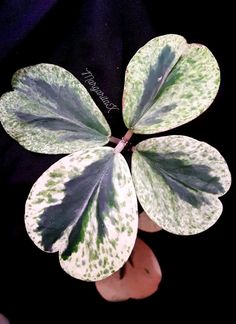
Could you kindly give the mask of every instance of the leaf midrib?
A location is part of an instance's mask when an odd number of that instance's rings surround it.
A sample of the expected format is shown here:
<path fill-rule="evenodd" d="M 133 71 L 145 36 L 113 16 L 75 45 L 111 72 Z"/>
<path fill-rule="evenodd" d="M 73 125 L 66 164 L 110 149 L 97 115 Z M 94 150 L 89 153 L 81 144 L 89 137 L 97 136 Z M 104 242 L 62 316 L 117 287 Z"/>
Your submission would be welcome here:
<path fill-rule="evenodd" d="M 181 54 L 176 62 L 171 68 L 167 69 L 167 70 L 162 79 L 158 87 L 157 88 L 156 92 L 152 99 L 149 103 L 146 108 L 144 108 L 137 118 L 136 117 L 136 121 L 133 124 L 132 128 L 134 128 L 141 120 L 147 113 L 150 109 L 157 101 L 159 99 L 163 92 L 162 90 L 166 80 L 171 73 L 182 58 L 184 55 L 185 50 L 184 49 L 182 54 Z"/>
<path fill-rule="evenodd" d="M 76 120 L 73 116 L 71 119 L 65 111 L 58 113 L 57 109 L 56 109 L 48 104 L 43 104 L 44 109 L 50 114 L 54 116 L 54 117 L 49 116 L 49 117 L 46 118 L 55 118 L 59 120 L 65 121 L 70 124 L 78 127 L 85 130 L 89 130 L 98 135 L 101 136 L 103 135 L 95 129 L 88 126 L 78 120 Z M 36 101 L 29 96 L 26 96 L 22 90 L 17 89 L 13 91 L 15 91 L 22 97 L 27 99 L 27 101 L 31 101 L 33 103 Z M 27 114 L 34 116 L 42 120 L 45 118 L 44 116 L 36 115 L 27 112 Z M 73 132 L 77 132 L 75 131 L 73 130 Z M 23 93 L 23 97 L 22 95 Z"/>
<path fill-rule="evenodd" d="M 197 189 L 189 185 L 182 181 L 170 174 L 164 169 L 161 166 L 156 160 L 155 163 L 157 166 L 157 168 L 156 168 L 163 177 L 167 177 L 172 179 L 174 181 L 182 185 L 187 188 L 196 192 L 196 193 L 200 193 L 201 192 Z M 153 163 L 149 158 L 142 155 L 147 162 L 151 167 L 152 169 Z M 178 169 L 177 167 L 176 169 Z"/>
<path fill-rule="evenodd" d="M 99 192 L 103 179 L 109 167 L 110 167 L 111 161 L 114 157 L 114 155 L 112 155 L 105 163 L 105 165 L 100 177 L 99 177 L 97 181 L 93 187 L 82 207 L 82 211 L 80 215 L 76 217 L 74 222 L 72 224 L 72 229 L 74 226 L 78 221 L 81 217 L 83 217 L 84 212 L 86 209 L 91 198 L 96 195 L 96 192 Z"/>

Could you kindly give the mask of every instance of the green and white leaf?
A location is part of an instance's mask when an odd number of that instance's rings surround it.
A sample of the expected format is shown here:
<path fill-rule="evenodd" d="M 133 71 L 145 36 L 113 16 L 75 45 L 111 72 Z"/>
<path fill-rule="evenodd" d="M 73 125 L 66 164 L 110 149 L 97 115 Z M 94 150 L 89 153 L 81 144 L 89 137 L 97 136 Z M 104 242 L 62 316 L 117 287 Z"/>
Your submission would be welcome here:
<path fill-rule="evenodd" d="M 114 154 L 114 149 L 107 147 L 97 148 L 79 151 L 63 158 L 49 168 L 37 181 L 32 188 L 26 204 L 25 222 L 27 231 L 34 243 L 41 249 L 48 252 L 54 252 L 59 251 L 61 266 L 67 273 L 76 278 L 84 280 L 95 281 L 105 278 L 120 268 L 127 260 L 133 248 L 136 239 L 138 223 L 137 200 L 129 168 L 122 154 Z"/>
<path fill-rule="evenodd" d="M 217 94 L 220 82 L 220 71 L 216 60 L 207 47 L 197 44 L 187 44 L 185 39 L 178 35 L 170 34 L 154 38 L 136 52 L 128 65 L 126 72 L 123 99 L 123 116 L 126 126 L 135 133 L 146 134 L 151 134 L 166 131 L 186 123 L 194 119 L 206 110 L 211 104 Z"/>
<path fill-rule="evenodd" d="M 12 80 L 12 84 L 14 91 L 9 92 L 2 96 L 0 100 L 0 120 L 7 133 L 15 139 L 23 146 L 27 149 L 35 152 L 52 154 L 69 153 L 76 151 L 82 147 L 101 146 L 105 144 L 109 141 L 110 129 L 104 117 L 96 105 L 83 85 L 69 72 L 58 66 L 50 64 L 41 64 L 24 68 L 16 72 Z"/>
<path fill-rule="evenodd" d="M 145 140 L 138 144 L 132 158 L 132 175 L 137 195 L 140 202 L 144 210 L 151 219 L 162 228 L 172 233 L 186 235 L 195 234 L 204 231 L 214 224 L 222 213 L 222 204 L 218 198 L 227 192 L 231 183 L 231 176 L 226 162 L 217 150 L 206 143 L 184 136 L 167 136 Z"/>

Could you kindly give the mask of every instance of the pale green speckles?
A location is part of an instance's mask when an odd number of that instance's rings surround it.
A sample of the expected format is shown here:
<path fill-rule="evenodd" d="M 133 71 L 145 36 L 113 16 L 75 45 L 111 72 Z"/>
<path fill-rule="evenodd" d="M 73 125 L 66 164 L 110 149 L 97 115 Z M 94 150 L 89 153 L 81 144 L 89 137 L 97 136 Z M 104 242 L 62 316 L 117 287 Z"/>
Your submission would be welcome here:
<path fill-rule="evenodd" d="M 68 259 L 64 260 L 60 256 L 66 248 L 68 241 L 68 236 L 74 225 L 66 230 L 62 238 L 53 245 L 52 252 L 59 251 L 60 264 L 65 271 L 72 276 L 79 279 L 93 281 L 100 280 L 118 270 L 127 260 L 135 242 L 138 224 L 137 201 L 131 175 L 127 164 L 124 158 L 121 154 L 117 154 L 114 159 L 114 163 L 112 179 L 114 183 L 116 204 L 111 206 L 104 217 L 104 221 L 107 231 L 105 236 L 97 246 L 97 237 L 98 225 L 96 215 L 96 199 L 89 210 L 88 221 L 83 239 L 76 247 Z M 113 152 L 113 148 L 106 147 L 82 150 L 63 158 L 50 167 L 38 180 L 33 187 L 28 198 L 26 205 L 25 223 L 28 234 L 39 248 L 43 249 L 39 232 L 35 231 L 41 215 L 44 208 L 54 204 L 58 204 L 63 200 L 64 194 L 64 183 L 83 172 L 86 167 L 95 161 Z M 116 177 L 119 172 L 120 177 Z M 36 203 L 40 198 L 40 203 Z"/>
<path fill-rule="evenodd" d="M 108 258 L 109 257 L 105 256 L 103 261 L 103 265 L 105 268 L 108 263 Z"/>
<path fill-rule="evenodd" d="M 129 191 L 128 190 L 127 197 L 131 197 L 132 193 Z"/>
<path fill-rule="evenodd" d="M 124 120 L 128 128 L 132 128 L 134 133 L 149 134 L 165 131 L 176 127 L 188 122 L 203 113 L 210 105 L 216 96 L 220 82 L 220 72 L 217 62 L 211 52 L 205 46 L 201 46 L 197 44 L 191 44 L 187 45 L 185 41 L 181 36 L 175 35 L 167 35 L 155 38 L 149 42 L 136 53 L 129 64 L 126 73 L 124 92 L 124 105 L 123 114 Z M 137 108 L 145 90 L 145 82 L 152 67 L 155 63 L 160 52 L 167 45 L 172 48 L 176 56 L 175 60 L 176 64 L 172 66 L 171 71 L 163 83 L 159 94 L 153 104 L 135 124 L 131 126 L 130 123 L 137 112 Z M 166 107 L 170 107 L 174 104 L 173 108 L 164 113 L 162 111 Z"/>
<path fill-rule="evenodd" d="M 127 230 L 128 236 L 131 236 L 133 234 L 133 230 L 132 227 L 128 227 Z"/>
<path fill-rule="evenodd" d="M 14 74 L 12 81 L 13 88 L 18 90 L 7 93 L 0 98 L 0 119 L 4 128 L 9 135 L 18 141 L 21 145 L 27 149 L 35 152 L 51 154 L 71 153 L 82 148 L 101 146 L 105 144 L 109 141 L 110 133 L 110 129 L 104 117 L 93 101 L 89 94 L 82 84 L 70 73 L 61 67 L 49 64 L 41 64 L 21 69 Z M 79 98 L 82 103 L 83 109 L 88 110 L 91 114 L 91 119 L 97 125 L 101 125 L 100 129 L 104 132 L 95 137 L 95 132 L 90 136 L 89 129 L 86 125 L 81 127 L 87 132 L 87 139 L 80 138 L 76 139 L 65 140 L 65 136 L 68 134 L 66 130 L 59 130 L 55 131 L 40 127 L 22 120 L 17 117 L 18 112 L 40 116 L 43 107 L 49 107 L 48 116 L 53 117 L 52 112 L 50 112 L 50 107 L 54 107 L 54 113 L 57 109 L 56 102 L 57 97 L 53 100 L 48 99 L 47 95 L 34 93 L 32 97 L 23 94 L 27 91 L 31 91 L 27 81 L 36 79 L 53 86 L 58 89 L 58 97 L 60 94 L 60 89 L 67 86 L 73 94 Z M 67 107 L 60 107 L 66 111 Z M 77 122 L 82 126 L 81 121 Z"/>
<path fill-rule="evenodd" d="M 59 181 L 60 179 L 63 175 L 63 173 L 59 171 L 54 171 L 50 173 L 49 172 L 49 177 L 52 178 L 59 178 Z"/>
<path fill-rule="evenodd" d="M 45 200 L 43 198 L 39 198 L 37 199 L 32 203 L 36 204 L 39 204 L 43 202 Z"/>
<path fill-rule="evenodd" d="M 87 91 L 74 76 L 62 68 L 48 64 L 40 64 L 17 71 L 13 77 L 12 84 L 15 90 L 4 95 L 0 100 L 0 118 L 5 129 L 11 136 L 27 149 L 37 152 L 54 154 L 76 152 L 60 160 L 51 167 L 40 177 L 31 190 L 26 205 L 25 224 L 30 237 L 39 248 L 44 249 L 38 227 L 44 209 L 61 203 L 66 194 L 64 184 L 82 174 L 87 166 L 113 152 L 112 148 L 96 148 L 107 143 L 110 136 L 110 128 L 102 114 L 97 108 Z M 206 47 L 196 44 L 188 45 L 183 37 L 178 35 L 166 35 L 153 39 L 138 51 L 128 65 L 125 78 L 123 115 L 126 126 L 136 133 L 149 134 L 168 130 L 190 121 L 206 110 L 216 95 L 220 82 L 220 74 L 218 65 L 213 55 Z M 153 221 L 166 230 L 178 234 L 194 234 L 205 230 L 215 222 L 222 212 L 222 206 L 217 195 L 204 193 L 205 203 L 198 208 L 192 208 L 189 203 L 180 198 L 168 184 L 158 170 L 149 165 L 142 155 L 145 151 L 165 154 L 181 151 L 186 152 L 188 157 L 185 161 L 191 164 L 198 163 L 212 167 L 212 176 L 219 177 L 224 193 L 228 190 L 231 182 L 230 174 L 224 160 L 218 151 L 208 145 L 184 136 L 171 136 L 151 139 L 138 144 L 132 158 L 132 174 L 139 199 L 144 209 Z M 133 248 L 137 233 L 138 216 L 136 195 L 127 163 L 120 154 L 115 154 L 112 181 L 114 188 L 114 200 L 107 202 L 108 210 L 101 216 L 105 231 L 105 236 L 100 235 L 97 211 L 97 199 L 100 188 L 96 192 L 80 231 L 82 237 L 73 248 L 73 252 L 66 260 L 60 256 L 68 245 L 70 233 L 78 220 L 68 226 L 52 247 L 52 252 L 59 252 L 59 257 L 62 268 L 73 277 L 90 281 L 101 280 L 119 269 L 127 260 Z M 43 127 L 36 127 L 31 123 L 19 118 L 19 113 L 43 116 L 42 107 L 49 107 L 49 118 L 53 117 L 52 111 L 59 108 L 58 100 L 50 100 L 50 96 L 38 95 L 37 90 L 32 97 L 27 95 L 29 80 L 38 79 L 52 86 L 56 91 L 65 88 L 78 96 L 82 103 L 83 113 L 91 112 L 91 122 L 95 121 L 94 128 L 99 134 L 91 133 L 88 139 L 73 139 L 73 136 L 63 140 L 68 134 L 65 130 L 52 131 Z M 158 71 L 158 64 L 163 64 L 166 70 L 159 69 L 163 74 L 159 77 L 160 85 L 151 101 L 142 106 L 142 98 L 149 85 L 154 83 L 148 83 L 147 79 Z M 174 55 L 169 63 L 160 58 L 162 53 Z M 90 127 L 86 124 L 80 134 L 86 133 Z M 142 109 L 137 114 L 138 107 Z M 95 127 L 99 124 L 99 130 Z"/>
<path fill-rule="evenodd" d="M 46 184 L 47 188 L 48 187 L 54 186 L 53 187 L 57 185 L 58 183 L 59 185 L 59 181 L 55 181 L 51 179 L 49 179 Z"/>
<path fill-rule="evenodd" d="M 52 194 L 50 193 L 48 193 L 47 198 L 47 202 L 48 204 L 52 204 L 58 201 L 56 200 L 58 199 L 53 198 Z"/>
<path fill-rule="evenodd" d="M 117 241 L 114 239 L 109 241 L 113 248 L 116 249 L 117 247 Z"/>
<path fill-rule="evenodd" d="M 121 180 L 122 178 L 122 177 L 121 173 L 118 173 L 117 176 L 118 180 Z"/>
<path fill-rule="evenodd" d="M 98 252 L 99 251 L 95 250 L 90 249 L 89 252 L 89 260 L 90 262 L 95 260 L 99 260 Z"/>
<path fill-rule="evenodd" d="M 231 178 L 229 170 L 223 158 L 216 149 L 207 144 L 185 136 L 166 136 L 162 137 L 149 139 L 138 144 L 132 158 L 132 174 L 137 194 L 141 204 L 148 216 L 162 228 L 172 233 L 186 235 L 195 234 L 203 231 L 213 225 L 222 213 L 222 205 L 218 197 L 227 192 L 231 183 Z M 194 164 L 210 166 L 211 170 L 212 176 L 220 178 L 220 183 L 224 191 L 220 194 L 201 193 L 206 199 L 205 203 L 198 208 L 193 208 L 190 204 L 183 200 L 172 191 L 158 171 L 153 169 L 147 164 L 142 156 L 139 152 L 146 152 L 144 151 L 160 154 L 166 154 L 183 151 L 188 157 L 188 161 L 190 165 Z"/>
<path fill-rule="evenodd" d="M 109 269 L 104 269 L 103 274 L 108 275 L 110 273 Z"/>
<path fill-rule="evenodd" d="M 126 202 L 124 201 L 122 202 L 121 203 L 122 207 L 125 207 L 126 206 Z"/>
<path fill-rule="evenodd" d="M 121 230 L 121 232 L 124 232 L 126 230 L 126 226 L 122 225 Z"/>
<path fill-rule="evenodd" d="M 164 46 L 168 45 L 172 48 L 176 55 L 175 61 L 173 61 L 173 65 L 181 54 L 186 45 L 186 40 L 182 36 L 176 35 L 164 35 L 166 36 L 157 37 L 153 39 L 147 43 L 141 48 L 137 52 L 133 57 L 129 63 L 126 70 L 125 79 L 123 98 L 124 105 L 123 108 L 123 118 L 125 123 L 128 128 L 132 126 L 130 124 L 132 119 L 135 114 L 135 110 L 142 96 L 144 88 L 143 87 L 148 74 L 155 63 Z"/>

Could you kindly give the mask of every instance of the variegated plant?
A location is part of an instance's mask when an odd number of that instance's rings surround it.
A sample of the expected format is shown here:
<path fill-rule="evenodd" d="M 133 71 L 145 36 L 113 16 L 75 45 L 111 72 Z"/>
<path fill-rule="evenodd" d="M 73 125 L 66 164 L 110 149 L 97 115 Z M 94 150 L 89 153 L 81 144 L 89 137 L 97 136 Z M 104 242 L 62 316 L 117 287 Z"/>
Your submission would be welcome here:
<path fill-rule="evenodd" d="M 87 91 L 75 77 L 63 68 L 49 64 L 41 64 L 18 70 L 13 77 L 12 84 L 14 91 L 4 94 L 0 101 L 0 119 L 7 133 L 27 149 L 36 152 L 49 154 L 70 153 L 49 168 L 35 183 L 26 202 L 25 223 L 28 234 L 39 248 L 48 252 L 58 252 L 62 268 L 72 276 L 83 280 L 96 281 L 109 276 L 122 267 L 130 256 L 136 240 L 138 224 L 137 197 L 144 210 L 157 225 L 169 232 L 184 235 L 196 234 L 205 230 L 215 223 L 222 212 L 222 205 L 218 197 L 223 195 L 230 188 L 231 176 L 226 163 L 218 151 L 209 145 L 186 136 L 164 136 L 145 140 L 133 148 L 131 172 L 121 152 L 133 134 L 152 134 L 165 131 L 189 122 L 205 111 L 215 98 L 220 84 L 220 72 L 217 62 L 212 54 L 205 46 L 197 44 L 188 44 L 182 36 L 170 34 L 152 39 L 133 56 L 126 71 L 123 101 L 123 118 L 128 131 L 115 148 L 102 146 L 113 140 L 109 126 Z"/>

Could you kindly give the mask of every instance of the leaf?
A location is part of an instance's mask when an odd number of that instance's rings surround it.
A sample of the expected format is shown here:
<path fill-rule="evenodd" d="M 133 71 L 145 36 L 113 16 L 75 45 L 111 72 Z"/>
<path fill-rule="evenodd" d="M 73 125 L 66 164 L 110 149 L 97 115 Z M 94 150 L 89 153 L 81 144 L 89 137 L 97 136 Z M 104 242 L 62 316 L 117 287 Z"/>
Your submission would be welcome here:
<path fill-rule="evenodd" d="M 231 183 L 231 178 L 229 170 L 225 161 L 218 151 L 214 148 L 207 144 L 185 136 L 166 136 L 146 140 L 138 144 L 132 158 L 132 175 L 138 198 L 144 210 L 151 219 L 162 228 L 172 233 L 186 235 L 195 234 L 205 230 L 214 224 L 222 213 L 222 205 L 218 198 L 227 192 Z"/>
<path fill-rule="evenodd" d="M 95 283 L 98 291 L 104 299 L 115 302 L 116 301 L 123 301 L 131 298 L 136 299 L 140 299 L 145 298 L 153 294 L 158 288 L 162 276 L 160 267 L 158 262 L 153 252 L 141 239 L 137 238 L 132 254 L 129 261 L 125 264 L 123 268 L 104 280 L 98 281 Z M 124 273 L 121 275 L 122 271 Z"/>
<path fill-rule="evenodd" d="M 185 39 L 178 35 L 170 34 L 154 38 L 141 48 L 133 57 L 128 65 L 126 72 L 123 99 L 123 116 L 126 126 L 135 133 L 144 134 L 151 134 L 166 131 L 186 123 L 194 119 L 206 110 L 210 105 L 216 96 L 220 82 L 220 73 L 218 65 L 213 55 L 205 46 L 197 44 L 187 44 Z"/>
<path fill-rule="evenodd" d="M 61 266 L 67 273 L 76 278 L 84 280 L 95 281 L 107 277 L 120 268 L 127 260 L 133 248 L 137 233 L 138 220 L 136 195 L 127 163 L 121 154 L 114 154 L 114 149 L 107 147 L 79 151 L 63 158 L 50 167 L 37 181 L 32 188 L 26 204 L 25 220 L 27 232 L 36 245 L 43 250 L 49 252 L 59 251 Z"/>
<path fill-rule="evenodd" d="M 138 226 L 139 230 L 152 233 L 157 232 L 161 230 L 161 226 L 160 228 L 156 223 L 152 221 L 148 215 L 144 212 L 143 212 L 139 214 L 139 221 Z"/>
<path fill-rule="evenodd" d="M 2 314 L 0 312 L 0 324 L 9 324 L 9 320 Z"/>
<path fill-rule="evenodd" d="M 50 64 L 40 64 L 22 69 L 16 72 L 12 80 L 12 84 L 14 91 L 9 92 L 2 96 L 0 100 L 0 120 L 7 133 L 15 139 L 23 146 L 27 149 L 35 152 L 52 154 L 69 153 L 76 151 L 82 147 L 95 146 L 101 146 L 105 144 L 109 141 L 110 129 L 104 117 L 82 84 L 70 73 L 64 69 L 58 66 Z"/>

